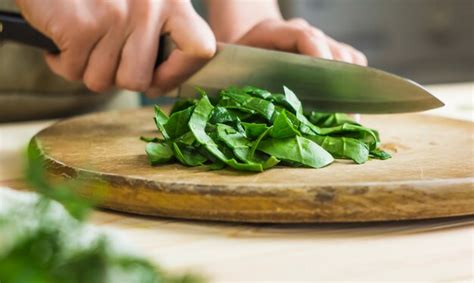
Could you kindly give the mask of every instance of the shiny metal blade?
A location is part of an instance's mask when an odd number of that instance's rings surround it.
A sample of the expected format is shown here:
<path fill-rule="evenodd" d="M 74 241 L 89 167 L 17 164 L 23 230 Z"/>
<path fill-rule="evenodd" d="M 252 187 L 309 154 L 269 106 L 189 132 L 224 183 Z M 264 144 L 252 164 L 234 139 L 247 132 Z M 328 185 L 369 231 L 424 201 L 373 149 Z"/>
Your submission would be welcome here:
<path fill-rule="evenodd" d="M 423 111 L 443 106 L 444 104 L 415 82 L 375 69 L 329 60 L 319 59 L 301 55 L 241 46 L 220 44 L 217 55 L 181 86 L 179 97 L 193 97 L 196 93 L 194 88 L 198 86 L 207 91 L 210 96 L 214 95 L 221 89 L 231 86 L 242 86 L 249 85 L 265 89 L 275 93 L 282 93 L 284 85 L 294 91 L 308 110 L 315 110 L 327 112 L 374 113 L 394 113 Z"/>

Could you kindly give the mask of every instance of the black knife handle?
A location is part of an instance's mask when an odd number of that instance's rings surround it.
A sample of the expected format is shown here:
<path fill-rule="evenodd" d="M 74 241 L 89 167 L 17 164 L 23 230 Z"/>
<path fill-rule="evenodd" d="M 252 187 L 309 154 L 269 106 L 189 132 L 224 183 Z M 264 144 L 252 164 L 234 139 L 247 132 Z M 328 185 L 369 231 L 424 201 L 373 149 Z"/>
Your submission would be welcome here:
<path fill-rule="evenodd" d="M 11 41 L 42 49 L 53 54 L 59 54 L 60 50 L 52 40 L 32 27 L 20 14 L 10 12 L 0 11 L 0 41 Z M 174 46 L 169 37 L 165 35 L 160 37 L 160 46 L 155 64 L 156 67 L 165 61 L 174 48 Z"/>
<path fill-rule="evenodd" d="M 8 12 L 0 11 L 0 40 L 11 41 L 19 43 L 28 45 L 34 47 L 40 48 L 51 53 L 57 54 L 60 52 L 59 50 L 52 40 L 45 36 L 43 34 L 36 30 L 27 23 L 20 14 L 12 13 Z"/>

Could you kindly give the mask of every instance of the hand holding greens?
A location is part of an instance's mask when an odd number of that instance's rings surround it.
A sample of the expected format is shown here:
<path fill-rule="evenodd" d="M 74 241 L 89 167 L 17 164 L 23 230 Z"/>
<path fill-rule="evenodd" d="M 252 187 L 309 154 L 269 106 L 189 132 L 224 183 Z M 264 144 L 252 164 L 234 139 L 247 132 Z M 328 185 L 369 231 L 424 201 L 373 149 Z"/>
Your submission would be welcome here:
<path fill-rule="evenodd" d="M 389 154 L 379 149 L 380 139 L 377 131 L 365 127 L 353 121 L 348 115 L 339 113 L 304 113 L 302 104 L 291 90 L 284 87 L 284 94 L 274 94 L 264 90 L 249 86 L 242 88 L 232 87 L 221 91 L 218 98 L 211 101 L 204 91 L 197 89 L 202 97 L 197 100 L 180 100 L 174 105 L 169 118 L 159 107 L 155 106 L 155 123 L 163 138 L 141 138 L 147 143 L 146 152 L 152 166 L 177 161 L 186 166 L 207 166 L 211 169 L 221 169 L 227 166 L 237 170 L 246 171 L 261 172 L 278 164 L 294 167 L 303 167 L 322 168 L 332 163 L 335 158 L 350 159 L 359 164 L 365 163 L 369 158 L 386 159 L 390 158 Z"/>

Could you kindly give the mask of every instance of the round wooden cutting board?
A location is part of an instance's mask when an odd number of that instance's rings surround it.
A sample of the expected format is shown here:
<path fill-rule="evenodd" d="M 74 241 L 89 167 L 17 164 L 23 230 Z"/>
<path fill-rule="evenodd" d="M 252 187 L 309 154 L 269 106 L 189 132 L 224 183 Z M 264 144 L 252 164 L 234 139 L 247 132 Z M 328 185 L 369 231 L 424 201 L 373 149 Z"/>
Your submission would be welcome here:
<path fill-rule="evenodd" d="M 423 115 L 406 115 L 363 116 L 363 124 L 380 130 L 384 150 L 391 152 L 394 158 L 384 161 L 372 160 L 360 166 L 348 161 L 337 161 L 324 169 L 314 169 L 278 167 L 262 173 L 244 173 L 231 170 L 209 171 L 203 168 L 189 168 L 177 164 L 155 167 L 150 166 L 144 151 L 145 143 L 139 140 L 139 136 L 157 136 L 152 109 L 146 108 L 132 111 L 92 114 L 62 121 L 44 130 L 33 138 L 31 145 L 39 148 L 50 165 L 48 171 L 51 175 L 62 178 L 70 178 L 85 172 L 91 183 L 79 192 L 86 197 L 94 197 L 97 182 L 103 189 L 100 206 L 114 210 L 141 214 L 180 218 L 248 222 L 341 222 L 416 219 L 474 214 L 473 123 Z"/>

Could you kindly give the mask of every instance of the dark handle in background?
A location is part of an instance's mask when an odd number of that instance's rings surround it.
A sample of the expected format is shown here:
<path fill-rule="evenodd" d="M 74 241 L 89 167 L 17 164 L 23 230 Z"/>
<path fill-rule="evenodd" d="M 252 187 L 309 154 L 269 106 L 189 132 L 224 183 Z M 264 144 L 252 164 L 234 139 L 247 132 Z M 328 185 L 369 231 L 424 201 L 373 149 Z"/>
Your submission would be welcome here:
<path fill-rule="evenodd" d="M 24 19 L 20 14 L 2 11 L 0 11 L 0 41 L 11 41 L 42 49 L 53 54 L 59 54 L 60 50 L 51 39 L 47 37 L 35 29 L 27 22 Z M 157 66 L 165 60 L 174 48 L 174 46 L 169 37 L 165 35 L 160 37 L 160 46 L 155 66 Z"/>

